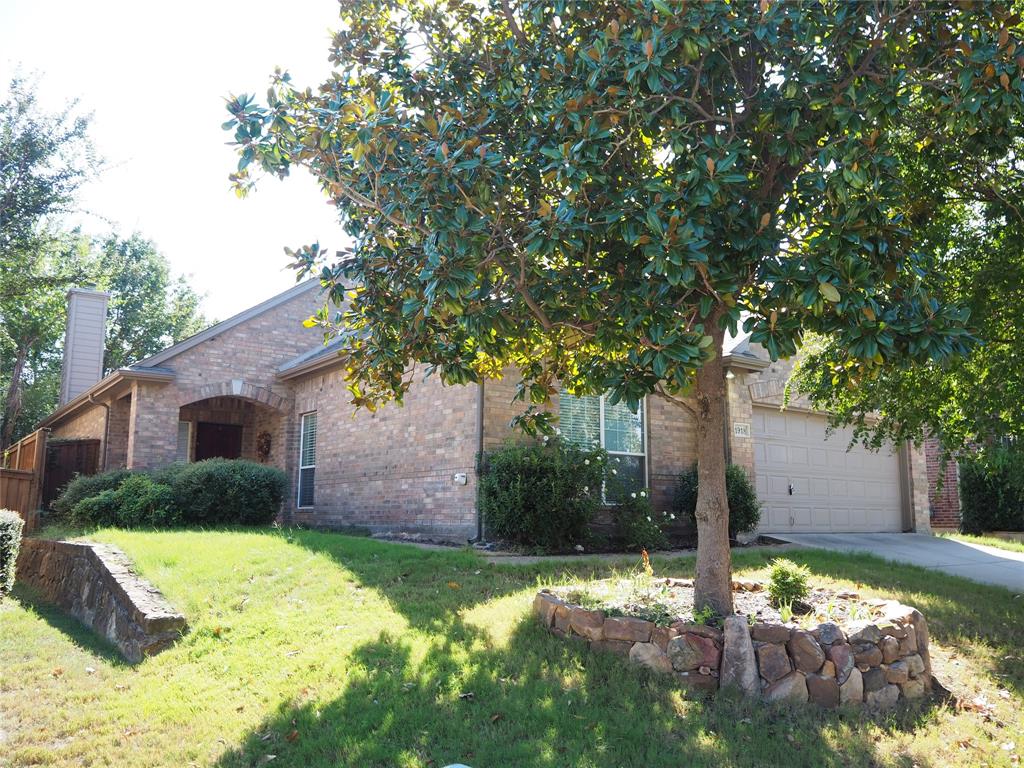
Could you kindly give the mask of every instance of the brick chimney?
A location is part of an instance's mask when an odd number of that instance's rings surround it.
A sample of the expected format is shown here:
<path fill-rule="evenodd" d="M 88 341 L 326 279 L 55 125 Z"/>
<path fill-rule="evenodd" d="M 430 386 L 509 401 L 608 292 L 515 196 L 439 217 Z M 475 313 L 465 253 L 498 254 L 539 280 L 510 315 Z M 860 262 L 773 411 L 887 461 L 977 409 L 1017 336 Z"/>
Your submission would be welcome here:
<path fill-rule="evenodd" d="M 107 309 L 109 294 L 98 290 L 83 288 L 72 288 L 68 293 L 68 305 L 60 397 L 60 405 L 64 405 L 98 382 L 103 377 L 103 365 Z"/>

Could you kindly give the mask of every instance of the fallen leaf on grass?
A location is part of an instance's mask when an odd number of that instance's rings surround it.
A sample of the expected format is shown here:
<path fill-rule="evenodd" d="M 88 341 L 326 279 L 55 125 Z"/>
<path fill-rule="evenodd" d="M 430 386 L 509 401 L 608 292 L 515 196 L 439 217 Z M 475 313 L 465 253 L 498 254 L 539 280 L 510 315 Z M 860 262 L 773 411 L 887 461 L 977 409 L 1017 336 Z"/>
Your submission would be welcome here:
<path fill-rule="evenodd" d="M 299 732 L 294 729 L 286 735 L 286 741 L 293 743 L 298 740 L 299 736 Z"/>
<path fill-rule="evenodd" d="M 495 723 L 505 718 L 502 713 L 496 713 L 491 716 L 490 721 L 491 723 Z"/>
<path fill-rule="evenodd" d="M 454 581 L 449 581 L 447 585 L 450 589 L 456 590 L 461 589 L 461 585 L 458 582 Z"/>

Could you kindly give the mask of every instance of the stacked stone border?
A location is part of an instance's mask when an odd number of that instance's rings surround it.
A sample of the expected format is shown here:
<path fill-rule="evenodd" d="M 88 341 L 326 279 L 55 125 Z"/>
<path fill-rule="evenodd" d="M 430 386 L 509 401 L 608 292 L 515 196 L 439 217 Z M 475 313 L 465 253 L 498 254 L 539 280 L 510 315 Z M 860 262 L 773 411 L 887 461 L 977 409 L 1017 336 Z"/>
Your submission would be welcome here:
<path fill-rule="evenodd" d="M 657 672 L 674 676 L 684 689 L 709 692 L 732 686 L 748 697 L 772 701 L 810 702 L 828 708 L 850 703 L 877 709 L 891 708 L 901 700 L 922 698 L 931 688 L 932 677 L 927 622 L 917 609 L 892 601 L 868 601 L 883 617 L 854 623 L 845 628 L 825 622 L 810 630 L 776 623 L 750 623 L 744 615 L 726 617 L 723 629 L 680 621 L 665 627 L 634 617 L 606 617 L 603 612 L 571 604 L 546 588 L 537 594 L 532 607 L 545 628 L 558 637 L 586 642 L 592 650 L 612 652 Z M 691 586 L 692 582 L 673 580 L 674 585 Z"/>
<path fill-rule="evenodd" d="M 17 563 L 17 580 L 36 590 L 41 598 L 56 605 L 114 644 L 126 660 L 136 663 L 169 647 L 188 629 L 185 618 L 171 606 L 159 590 L 136 574 L 128 557 L 116 547 L 96 543 L 25 539 Z"/>

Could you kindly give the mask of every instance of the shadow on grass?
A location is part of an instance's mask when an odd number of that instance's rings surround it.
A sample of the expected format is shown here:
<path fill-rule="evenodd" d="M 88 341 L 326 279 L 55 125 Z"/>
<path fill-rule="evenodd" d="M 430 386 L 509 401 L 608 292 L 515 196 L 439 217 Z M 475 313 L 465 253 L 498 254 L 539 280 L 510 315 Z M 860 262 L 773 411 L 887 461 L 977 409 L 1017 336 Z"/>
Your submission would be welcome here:
<path fill-rule="evenodd" d="M 266 764 L 272 757 L 274 766 L 443 766 L 460 761 L 474 766 L 595 766 L 648 768 L 715 765 L 805 765 L 834 766 L 890 764 L 928 766 L 922 759 L 878 754 L 879 732 L 911 732 L 934 716 L 928 705 L 912 706 L 888 716 L 874 717 L 858 709 L 828 712 L 811 707 L 771 707 L 723 694 L 712 700 L 684 700 L 674 681 L 630 666 L 622 658 L 596 653 L 546 634 L 526 612 L 506 637 L 462 618 L 473 606 L 526 590 L 521 607 L 525 610 L 536 579 L 566 571 L 582 579 L 607 575 L 612 568 L 597 562 L 580 567 L 552 564 L 536 567 L 488 566 L 470 553 L 437 553 L 411 549 L 400 551 L 379 544 L 356 546 L 344 540 L 292 532 L 291 541 L 333 557 L 365 586 L 377 589 L 410 624 L 409 632 L 398 636 L 386 630 L 351 653 L 345 690 L 329 703 L 288 701 L 216 764 L 222 768 Z M 673 560 L 655 564 L 676 575 L 686 575 L 693 561 Z"/>
<path fill-rule="evenodd" d="M 10 597 L 19 602 L 25 610 L 36 615 L 71 641 L 74 645 L 100 658 L 114 667 L 127 667 L 131 665 L 122 657 L 114 644 L 56 606 L 42 599 L 33 588 L 17 582 Z"/>

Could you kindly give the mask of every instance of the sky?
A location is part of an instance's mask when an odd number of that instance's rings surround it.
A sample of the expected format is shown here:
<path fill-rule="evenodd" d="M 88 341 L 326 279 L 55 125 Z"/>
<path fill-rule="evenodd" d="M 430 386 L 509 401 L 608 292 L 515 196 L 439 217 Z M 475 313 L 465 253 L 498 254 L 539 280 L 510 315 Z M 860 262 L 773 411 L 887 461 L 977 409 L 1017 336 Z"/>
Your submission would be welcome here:
<path fill-rule="evenodd" d="M 220 124 L 228 118 L 224 97 L 243 92 L 265 94 L 275 65 L 290 70 L 297 85 L 317 85 L 329 75 L 328 45 L 337 17 L 337 0 L 174 0 L 0 0 L 0 82 L 4 90 L 13 73 L 39 74 L 39 96 L 49 110 L 77 98 L 81 113 L 93 113 L 92 140 L 108 169 L 84 187 L 79 198 L 81 212 L 70 221 L 91 235 L 140 233 L 155 242 L 176 274 L 183 274 L 204 298 L 202 307 L 208 319 L 224 319 L 292 286 L 296 278 L 282 249 L 317 242 L 335 251 L 345 238 L 334 212 L 310 175 L 300 170 L 284 181 L 266 177 L 246 199 L 236 198 L 227 178 L 238 161 Z"/>

